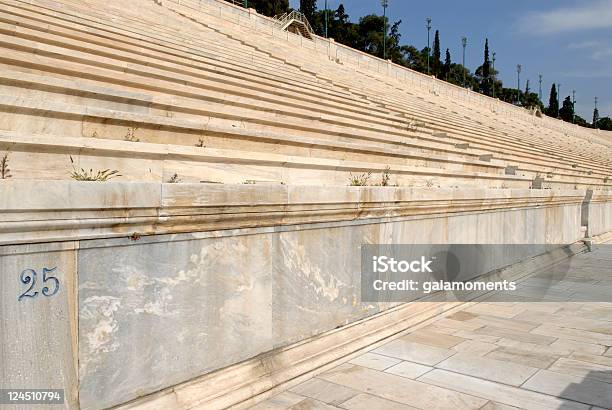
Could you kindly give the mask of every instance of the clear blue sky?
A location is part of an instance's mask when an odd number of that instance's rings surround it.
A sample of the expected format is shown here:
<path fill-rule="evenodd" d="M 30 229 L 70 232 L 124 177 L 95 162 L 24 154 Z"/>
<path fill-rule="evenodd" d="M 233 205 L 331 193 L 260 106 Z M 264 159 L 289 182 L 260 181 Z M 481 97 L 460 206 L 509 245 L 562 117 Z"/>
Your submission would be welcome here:
<path fill-rule="evenodd" d="M 482 63 L 484 42 L 488 36 L 491 50 L 497 53 L 496 67 L 506 87 L 516 87 L 517 81 L 516 64 L 522 64 L 521 86 L 524 90 L 525 81 L 529 78 L 532 91 L 538 92 L 538 73 L 543 75 L 543 99 L 546 106 L 552 82 L 561 83 L 562 98 L 571 94 L 571 90 L 576 90 L 576 112 L 591 122 L 595 95 L 599 97 L 598 105 L 601 116 L 612 116 L 612 0 L 534 0 L 495 1 L 473 0 L 460 2 L 451 0 L 431 0 L 424 2 L 400 0 L 389 0 L 388 15 L 391 21 L 401 20 L 402 42 L 424 48 L 428 40 L 424 19 L 429 16 L 433 19 L 432 39 L 435 29 L 440 29 L 442 52 L 449 47 L 454 62 L 461 62 L 461 38 L 464 34 L 468 39 L 468 48 L 466 52 L 466 64 L 472 71 Z M 379 0 L 328 0 L 328 7 L 333 10 L 342 2 L 352 21 L 358 21 L 359 17 L 373 12 L 383 14 Z M 299 8 L 299 0 L 289 0 L 293 8 Z M 318 0 L 319 8 L 324 9 L 324 1 Z"/>

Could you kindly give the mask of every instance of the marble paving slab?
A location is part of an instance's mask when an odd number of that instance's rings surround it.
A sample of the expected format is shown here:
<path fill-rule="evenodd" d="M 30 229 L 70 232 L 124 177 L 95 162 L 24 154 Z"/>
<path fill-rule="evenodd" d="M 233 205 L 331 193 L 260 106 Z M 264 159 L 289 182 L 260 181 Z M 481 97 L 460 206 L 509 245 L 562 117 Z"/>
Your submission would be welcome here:
<path fill-rule="evenodd" d="M 558 373 L 544 370 L 540 370 L 537 374 L 528 381 L 522 388 L 543 393 L 552 396 L 556 396 L 588 404 L 605 408 L 612 408 L 612 385 L 592 378 Z"/>
<path fill-rule="evenodd" d="M 303 384 L 292 389 L 290 393 L 300 395 L 274 399 L 273 405 L 284 400 L 288 409 L 334 405 L 345 410 L 411 409 L 416 408 L 426 410 L 439 408 L 497 410 L 534 409 L 595 410 L 612 409 L 612 302 L 538 302 L 526 298 L 512 302 L 494 302 L 478 303 L 433 321 L 426 326 L 393 339 Z M 585 289 L 598 283 L 602 264 L 607 267 L 609 260 L 594 260 L 589 253 L 574 257 L 580 260 L 572 265 L 581 278 L 564 279 L 555 283 L 555 290 Z M 530 281 L 533 288 L 549 282 L 544 271 Z M 316 402 L 297 399 L 305 397 Z"/>

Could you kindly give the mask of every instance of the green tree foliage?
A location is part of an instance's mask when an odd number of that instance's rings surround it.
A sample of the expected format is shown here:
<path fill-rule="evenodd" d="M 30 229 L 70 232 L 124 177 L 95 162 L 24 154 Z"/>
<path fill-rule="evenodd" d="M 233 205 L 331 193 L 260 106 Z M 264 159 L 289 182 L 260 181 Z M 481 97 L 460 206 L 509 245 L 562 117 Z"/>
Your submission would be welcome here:
<path fill-rule="evenodd" d="M 609 117 L 603 117 L 598 120 L 596 128 L 603 130 L 605 130 L 612 131 L 612 119 Z"/>
<path fill-rule="evenodd" d="M 401 44 L 400 20 L 392 24 L 381 16 L 373 14 L 364 16 L 357 22 L 351 22 L 344 5 L 340 4 L 336 10 L 317 10 L 317 0 L 300 0 L 300 10 L 306 15 L 316 34 L 325 35 L 325 18 L 327 13 L 328 29 L 326 34 L 337 42 L 378 57 L 383 58 L 383 32 L 387 33 L 386 45 L 387 57 L 395 63 L 423 73 L 427 73 L 427 64 L 428 48 L 418 49 L 410 44 Z M 434 37 L 430 62 L 432 75 L 459 86 L 463 86 L 510 103 L 515 103 L 517 99 L 517 88 L 505 88 L 501 80 L 497 78 L 498 72 L 492 67 L 488 39 L 485 39 L 483 63 L 473 73 L 467 68 L 452 62 L 450 51 L 446 48 L 444 62 L 442 62 L 440 32 L 436 29 Z M 290 11 L 289 0 L 248 0 L 249 7 L 255 8 L 258 12 L 267 16 L 274 16 Z M 544 107 L 537 94 L 531 92 L 528 81 L 524 92 L 518 91 L 521 104 L 528 108 L 538 108 L 544 112 Z M 548 116 L 559 117 L 559 107 L 556 86 L 552 84 L 548 107 L 545 111 Z M 599 114 L 594 112 L 593 123 L 603 129 L 610 126 L 610 118 L 599 118 Z M 569 118 L 567 105 L 562 111 L 565 118 Z M 576 124 L 580 118 L 576 116 Z"/>
<path fill-rule="evenodd" d="M 594 127 L 595 126 L 599 120 L 599 112 L 597 108 L 594 108 L 593 115 L 592 123 Z"/>
<path fill-rule="evenodd" d="M 478 89 L 479 85 L 478 79 L 474 76 L 473 76 L 468 68 L 464 67 L 460 64 L 451 64 L 451 69 L 450 69 L 448 82 L 455 84 L 455 85 L 464 86 L 463 81 L 465 72 L 465 80 L 466 82 L 465 87 L 471 89 Z"/>
<path fill-rule="evenodd" d="M 517 96 L 517 92 L 516 88 L 507 88 L 500 84 L 500 85 L 496 91 L 496 97 L 505 102 L 514 104 L 515 102 L 516 104 Z"/>
<path fill-rule="evenodd" d="M 583 127 L 590 127 L 590 124 L 583 118 L 578 115 L 575 115 L 575 124 L 576 124 Z"/>
<path fill-rule="evenodd" d="M 553 83 L 551 88 L 548 107 L 546 111 L 546 114 L 551 117 L 556 118 L 559 116 L 559 109 L 558 98 L 557 94 L 556 85 Z"/>
<path fill-rule="evenodd" d="M 573 104 L 569 95 L 563 101 L 562 107 L 559 111 L 559 117 L 565 121 L 570 122 L 574 121 L 573 120 L 574 111 Z"/>
<path fill-rule="evenodd" d="M 478 80 L 478 90 L 482 93 L 486 95 L 490 95 L 493 93 L 491 91 L 493 87 L 493 80 L 491 76 L 491 62 L 489 56 L 489 51 L 488 40 L 486 38 L 484 48 L 484 59 L 482 65 L 476 69 L 475 75 Z"/>
<path fill-rule="evenodd" d="M 440 78 L 444 79 L 448 82 L 448 76 L 450 72 L 452 63 L 451 60 L 451 55 L 449 50 L 447 47 L 445 54 L 445 59 L 444 63 L 442 67 L 442 70 Z"/>
<path fill-rule="evenodd" d="M 536 108 L 543 112 L 544 108 L 543 103 L 540 101 L 538 93 L 531 92 L 528 88 L 522 95 L 521 98 L 522 105 L 527 108 Z"/>
<path fill-rule="evenodd" d="M 433 46 L 433 50 L 431 66 L 433 75 L 440 78 L 441 70 L 441 56 L 440 41 L 439 30 L 436 30 L 435 33 Z"/>
<path fill-rule="evenodd" d="M 361 18 L 354 31 L 352 30 L 348 33 L 354 42 L 351 46 L 357 49 L 381 58 L 384 58 L 383 35 L 385 28 L 387 32 L 386 44 L 387 58 L 401 65 L 405 65 L 404 57 L 400 41 L 401 35 L 399 31 L 401 20 L 396 22 L 389 28 L 382 16 L 372 15 L 367 15 Z"/>
<path fill-rule="evenodd" d="M 387 31 L 387 25 L 384 18 L 382 16 L 372 15 L 366 15 L 360 19 L 358 30 L 359 36 L 362 43 L 358 49 L 373 55 L 383 58 L 383 30 Z"/>
<path fill-rule="evenodd" d="M 403 65 L 403 60 L 402 51 L 401 47 L 400 42 L 401 35 L 399 29 L 401 23 L 401 19 L 392 25 L 388 34 L 387 41 L 387 58 L 399 63 Z"/>
<path fill-rule="evenodd" d="M 488 37 L 485 41 L 484 55 L 484 59 L 482 73 L 484 79 L 489 79 L 490 75 L 490 69 L 491 63 L 489 58 L 489 54 Z"/>
<path fill-rule="evenodd" d="M 317 10 L 316 0 L 300 0 L 300 12 L 304 14 L 304 15 L 308 20 L 309 22 L 313 22 L 315 19 L 315 14 Z"/>
<path fill-rule="evenodd" d="M 248 8 L 253 8 L 259 13 L 270 17 L 274 17 L 276 15 L 283 14 L 289 10 L 289 0 L 248 0 Z"/>
<path fill-rule="evenodd" d="M 348 45 L 356 49 L 359 41 L 359 31 L 357 25 L 350 22 L 349 17 L 346 13 L 343 5 L 341 3 L 333 16 L 331 27 L 332 30 L 330 35 L 340 43 Z"/>
<path fill-rule="evenodd" d="M 360 36 L 358 28 L 360 24 L 351 23 L 348 15 L 343 4 L 340 4 L 336 10 L 327 10 L 328 28 L 328 37 L 333 39 L 337 42 L 356 49 L 361 49 L 362 42 L 360 40 Z M 323 36 L 325 33 L 325 10 L 320 10 L 315 12 L 313 19 L 309 20 L 316 34 Z"/>

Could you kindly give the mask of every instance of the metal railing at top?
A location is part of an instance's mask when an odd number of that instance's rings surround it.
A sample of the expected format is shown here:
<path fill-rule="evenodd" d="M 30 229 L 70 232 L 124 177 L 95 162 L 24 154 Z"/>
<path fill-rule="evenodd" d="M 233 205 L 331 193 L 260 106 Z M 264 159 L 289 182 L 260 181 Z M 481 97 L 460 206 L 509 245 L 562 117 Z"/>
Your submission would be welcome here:
<path fill-rule="evenodd" d="M 309 33 L 314 34 L 314 32 L 308 20 L 303 13 L 294 10 L 283 14 L 279 16 L 275 16 L 274 19 L 278 21 L 280 26 L 283 27 L 292 20 L 296 20 L 304 24 L 309 32 Z"/>

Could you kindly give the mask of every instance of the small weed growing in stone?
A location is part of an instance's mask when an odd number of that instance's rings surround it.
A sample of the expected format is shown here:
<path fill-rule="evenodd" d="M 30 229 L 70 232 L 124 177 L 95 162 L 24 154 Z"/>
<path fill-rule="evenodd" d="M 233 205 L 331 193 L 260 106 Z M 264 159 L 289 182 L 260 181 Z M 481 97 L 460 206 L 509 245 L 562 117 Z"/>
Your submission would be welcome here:
<path fill-rule="evenodd" d="M 371 172 L 367 172 L 362 174 L 354 175 L 350 172 L 349 181 L 349 186 L 367 186 L 368 181 L 371 177 Z"/>
<path fill-rule="evenodd" d="M 4 156 L 0 159 L 0 179 L 7 179 L 11 177 L 10 170 L 8 166 L 9 162 L 9 154 L 7 151 Z"/>
<path fill-rule="evenodd" d="M 180 183 L 181 181 L 181 180 L 176 172 L 175 174 L 172 175 L 168 182 L 169 183 Z"/>
<path fill-rule="evenodd" d="M 388 165 L 383 172 L 382 174 L 381 181 L 381 186 L 389 186 L 390 184 L 390 168 Z"/>
<path fill-rule="evenodd" d="M 135 134 L 138 128 L 139 127 L 129 127 L 127 133 L 124 138 L 125 141 L 132 142 L 140 142 L 139 138 L 136 137 Z"/>
<path fill-rule="evenodd" d="M 202 147 L 201 148 L 205 147 L 204 142 L 204 140 L 203 139 L 199 139 L 198 143 L 194 146 L 198 147 Z"/>
<path fill-rule="evenodd" d="M 104 170 L 99 170 L 94 173 L 93 169 L 87 170 L 83 168 L 77 168 L 72 157 L 70 155 L 70 159 L 73 169 L 70 173 L 71 178 L 77 181 L 86 181 L 105 182 L 113 178 L 121 176 L 118 170 L 112 170 L 108 169 Z"/>

